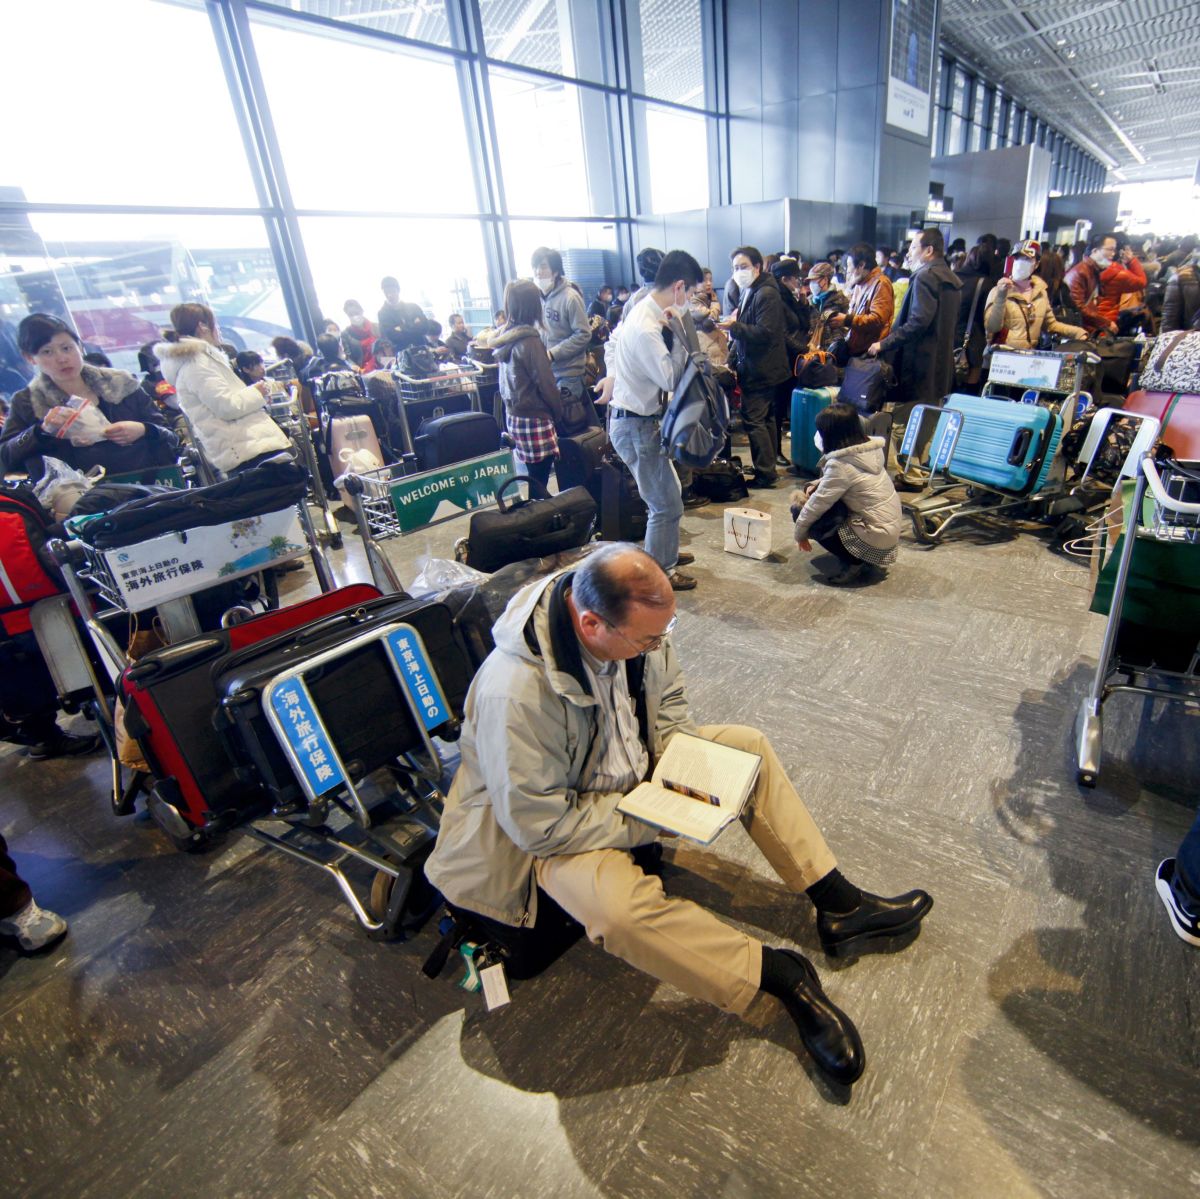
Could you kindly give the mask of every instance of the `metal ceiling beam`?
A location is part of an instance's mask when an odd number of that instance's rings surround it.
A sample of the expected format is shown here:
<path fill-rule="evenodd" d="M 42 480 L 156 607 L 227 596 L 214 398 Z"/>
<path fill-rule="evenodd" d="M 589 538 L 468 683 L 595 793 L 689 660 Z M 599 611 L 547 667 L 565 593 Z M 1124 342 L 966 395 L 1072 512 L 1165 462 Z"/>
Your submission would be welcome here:
<path fill-rule="evenodd" d="M 1048 32 L 1077 22 L 1083 19 L 1090 19 L 1102 12 L 1120 5 L 1125 0 L 1108 0 L 1108 1 L 1088 11 L 1083 18 L 1077 15 L 1052 22 L 1039 28 L 1035 27 L 1029 31 L 999 44 L 992 48 L 997 52 Z"/>
<path fill-rule="evenodd" d="M 1062 75 L 1078 88 L 1090 106 L 1121 141 L 1129 152 L 1140 165 L 1146 165 L 1146 159 L 1099 103 L 1094 99 L 1073 72 L 1064 64 L 1058 61 L 1057 48 L 1046 43 L 1046 48 L 1051 54 Z M 1013 17 L 1034 28 L 1037 36 L 1045 38 L 1042 31 L 1033 26 L 1029 19 L 1012 0 L 1002 0 L 1003 5 Z M 1111 169 L 1119 164 L 1110 152 L 1098 151 L 1102 160 L 1107 160 Z M 1073 131 L 1079 140 L 1085 140 L 1093 147 L 1094 152 L 1099 149 L 1090 138 L 1084 139 L 1077 131 Z"/>

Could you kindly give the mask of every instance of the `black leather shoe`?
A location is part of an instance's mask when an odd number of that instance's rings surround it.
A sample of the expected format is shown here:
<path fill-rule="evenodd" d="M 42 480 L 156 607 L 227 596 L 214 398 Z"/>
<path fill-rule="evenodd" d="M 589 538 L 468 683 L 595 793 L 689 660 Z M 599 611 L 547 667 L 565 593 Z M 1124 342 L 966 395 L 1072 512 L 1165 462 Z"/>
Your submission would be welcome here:
<path fill-rule="evenodd" d="M 852 956 L 863 951 L 872 941 L 902 936 L 917 927 L 933 905 L 933 898 L 922 890 L 914 890 L 895 897 L 879 897 L 863 891 L 860 903 L 852 912 L 842 915 L 819 912 L 817 918 L 817 929 L 823 949 L 832 957 Z"/>
<path fill-rule="evenodd" d="M 796 1025 L 804 1046 L 816 1064 L 835 1081 L 848 1086 L 861 1076 L 865 1067 L 865 1053 L 859 1033 L 850 1018 L 830 1001 L 823 990 L 815 968 L 805 956 L 790 950 L 776 950 L 795 967 L 795 977 L 785 993 L 777 995 Z"/>

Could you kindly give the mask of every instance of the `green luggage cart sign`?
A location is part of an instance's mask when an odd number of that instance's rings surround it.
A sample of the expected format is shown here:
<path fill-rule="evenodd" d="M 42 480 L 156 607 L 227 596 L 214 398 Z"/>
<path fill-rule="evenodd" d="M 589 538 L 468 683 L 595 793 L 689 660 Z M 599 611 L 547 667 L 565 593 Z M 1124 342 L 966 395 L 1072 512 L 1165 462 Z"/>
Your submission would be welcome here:
<path fill-rule="evenodd" d="M 408 533 L 424 527 L 495 503 L 497 491 L 504 482 L 517 474 L 511 450 L 502 450 L 436 470 L 393 480 L 390 485 L 391 500 L 403 533 Z"/>

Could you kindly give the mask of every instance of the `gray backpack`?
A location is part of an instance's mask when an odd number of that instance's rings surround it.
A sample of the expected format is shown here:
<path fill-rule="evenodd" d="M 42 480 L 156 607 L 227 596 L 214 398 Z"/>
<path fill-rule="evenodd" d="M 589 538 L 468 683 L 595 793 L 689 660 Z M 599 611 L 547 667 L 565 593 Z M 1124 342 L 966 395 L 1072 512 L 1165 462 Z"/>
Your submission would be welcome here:
<path fill-rule="evenodd" d="M 713 371 L 711 364 L 702 351 L 689 351 L 687 364 L 661 422 L 661 443 L 668 456 L 688 467 L 702 469 L 710 465 L 722 450 L 730 421 L 728 400 Z"/>

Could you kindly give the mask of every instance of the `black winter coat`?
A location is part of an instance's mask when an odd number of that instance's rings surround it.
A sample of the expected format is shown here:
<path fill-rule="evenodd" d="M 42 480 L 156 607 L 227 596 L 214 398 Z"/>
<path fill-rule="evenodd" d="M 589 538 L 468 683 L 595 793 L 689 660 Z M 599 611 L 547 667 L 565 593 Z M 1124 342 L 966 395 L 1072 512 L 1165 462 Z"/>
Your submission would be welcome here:
<path fill-rule="evenodd" d="M 109 422 L 136 421 L 145 425 L 145 436 L 128 446 L 105 440 L 90 446 L 73 446 L 68 439 L 59 439 L 42 431 L 41 424 L 48 409 L 68 399 L 45 375 L 39 374 L 29 387 L 13 395 L 11 410 L 0 437 L 0 464 L 5 472 L 24 471 L 34 482 L 44 474 L 43 455 L 51 456 L 82 472 L 101 464 L 108 474 L 134 473 L 175 463 L 179 441 L 137 379 L 123 371 L 85 365 L 81 374 L 100 401 L 100 409 Z"/>
<path fill-rule="evenodd" d="M 1200 314 L 1200 274 L 1196 266 L 1189 265 L 1179 269 L 1171 280 L 1166 284 L 1160 329 L 1161 333 L 1193 329 L 1195 320 Z"/>
<path fill-rule="evenodd" d="M 740 299 L 738 318 L 728 330 L 735 346 L 735 366 L 742 390 L 775 387 L 791 376 L 786 347 L 787 326 L 783 301 L 777 281 L 769 272 L 763 271 Z"/>
<path fill-rule="evenodd" d="M 882 343 L 882 352 L 890 356 L 899 382 L 898 403 L 921 403 L 938 405 L 953 389 L 955 334 L 959 311 L 961 283 L 942 257 L 913 274 L 894 327 Z"/>

